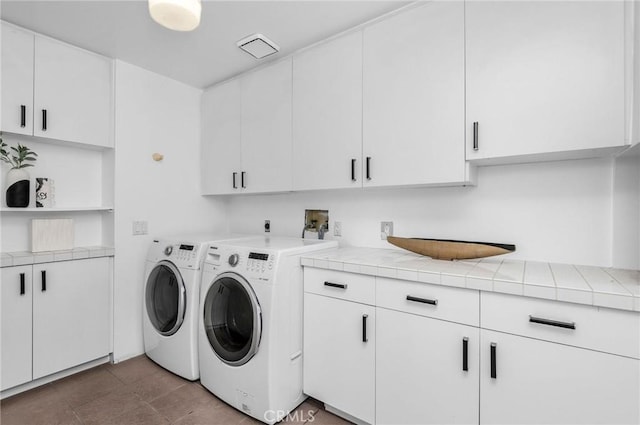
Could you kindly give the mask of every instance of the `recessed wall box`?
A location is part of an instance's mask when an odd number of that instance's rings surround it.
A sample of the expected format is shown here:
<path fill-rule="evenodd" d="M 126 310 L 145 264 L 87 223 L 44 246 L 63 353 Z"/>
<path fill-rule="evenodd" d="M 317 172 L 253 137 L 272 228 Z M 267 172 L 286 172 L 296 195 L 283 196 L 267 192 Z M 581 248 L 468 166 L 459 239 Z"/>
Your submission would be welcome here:
<path fill-rule="evenodd" d="M 257 59 L 260 59 L 273 54 L 277 53 L 280 49 L 278 45 L 263 35 L 258 33 L 242 38 L 237 42 L 237 46 Z"/>

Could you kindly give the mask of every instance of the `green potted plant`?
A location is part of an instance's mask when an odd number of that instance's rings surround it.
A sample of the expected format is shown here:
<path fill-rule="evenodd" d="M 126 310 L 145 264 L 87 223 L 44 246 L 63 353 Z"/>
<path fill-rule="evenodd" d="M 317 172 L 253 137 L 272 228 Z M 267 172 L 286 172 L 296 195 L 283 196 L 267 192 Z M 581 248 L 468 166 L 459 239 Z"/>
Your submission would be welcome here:
<path fill-rule="evenodd" d="M 6 176 L 6 203 L 8 207 L 28 207 L 30 199 L 30 174 L 24 169 L 32 166 L 36 160 L 37 154 L 25 146 L 18 143 L 17 147 L 12 146 L 10 147 L 0 139 L 0 161 L 10 165 L 11 167 Z"/>

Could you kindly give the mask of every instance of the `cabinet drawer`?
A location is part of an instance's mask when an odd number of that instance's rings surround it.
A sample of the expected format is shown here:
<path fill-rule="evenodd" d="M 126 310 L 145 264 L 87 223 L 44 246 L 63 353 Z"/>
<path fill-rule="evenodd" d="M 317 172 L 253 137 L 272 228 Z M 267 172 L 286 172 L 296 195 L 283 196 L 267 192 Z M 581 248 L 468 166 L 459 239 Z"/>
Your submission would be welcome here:
<path fill-rule="evenodd" d="M 481 296 L 481 328 L 499 331 L 585 348 L 636 358 L 640 358 L 640 314 L 632 312 L 552 301 L 519 297 L 501 294 L 483 292 Z"/>
<path fill-rule="evenodd" d="M 305 292 L 328 296 L 371 305 L 375 305 L 375 277 L 371 276 L 329 270 L 309 268 L 305 267 L 304 272 L 304 288 Z"/>
<path fill-rule="evenodd" d="M 383 278 L 376 278 L 376 292 L 377 306 L 424 316 L 475 326 L 479 326 L 479 291 L 433 285 Z"/>

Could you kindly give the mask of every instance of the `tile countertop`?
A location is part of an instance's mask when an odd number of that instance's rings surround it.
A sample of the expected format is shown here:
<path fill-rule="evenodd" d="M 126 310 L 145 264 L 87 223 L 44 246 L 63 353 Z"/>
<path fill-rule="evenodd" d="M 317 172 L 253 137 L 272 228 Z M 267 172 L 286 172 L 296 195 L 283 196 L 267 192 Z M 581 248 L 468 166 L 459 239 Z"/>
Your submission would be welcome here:
<path fill-rule="evenodd" d="M 82 259 L 114 256 L 114 248 L 102 246 L 91 246 L 87 247 L 79 247 L 68 250 L 40 252 L 34 253 L 29 251 L 0 253 L 0 267 L 5 267 L 45 263 Z"/>
<path fill-rule="evenodd" d="M 301 257 L 301 264 L 305 266 L 398 279 L 539 298 L 640 312 L 640 271 L 565 264 L 512 260 L 498 256 L 471 260 L 452 261 L 436 260 L 406 251 L 370 248 L 346 247 Z"/>

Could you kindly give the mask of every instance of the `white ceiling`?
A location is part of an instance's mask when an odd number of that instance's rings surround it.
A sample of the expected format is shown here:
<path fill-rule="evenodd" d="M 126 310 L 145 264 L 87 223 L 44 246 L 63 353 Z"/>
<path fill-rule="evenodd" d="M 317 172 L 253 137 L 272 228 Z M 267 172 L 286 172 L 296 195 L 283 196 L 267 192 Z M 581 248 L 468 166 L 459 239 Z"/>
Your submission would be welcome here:
<path fill-rule="evenodd" d="M 182 33 L 168 30 L 155 23 L 149 16 L 146 1 L 136 0 L 33 1 L 29 0 L 2 0 L 0 12 L 2 19 L 101 54 L 128 62 L 196 87 L 205 87 L 282 56 L 405 5 L 407 2 L 394 0 L 380 1 L 245 1 L 241 0 L 223 1 L 203 1 L 201 25 L 194 32 Z M 266 35 L 281 47 L 281 52 L 259 61 L 236 48 L 236 41 L 255 32 Z"/>

